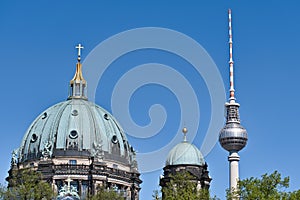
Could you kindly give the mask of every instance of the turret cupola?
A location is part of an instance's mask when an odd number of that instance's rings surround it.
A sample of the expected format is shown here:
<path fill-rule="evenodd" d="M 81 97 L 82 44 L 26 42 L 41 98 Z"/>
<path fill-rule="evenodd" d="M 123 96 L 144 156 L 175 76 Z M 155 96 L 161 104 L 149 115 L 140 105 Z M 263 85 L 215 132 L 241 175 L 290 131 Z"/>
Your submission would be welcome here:
<path fill-rule="evenodd" d="M 78 49 L 78 55 L 75 74 L 73 78 L 70 82 L 69 97 L 68 99 L 76 98 L 77 99 L 83 99 L 87 100 L 87 83 L 85 79 L 83 77 L 82 73 L 81 54 L 81 49 L 85 48 L 80 44 L 77 44 L 79 45 L 75 47 Z"/>

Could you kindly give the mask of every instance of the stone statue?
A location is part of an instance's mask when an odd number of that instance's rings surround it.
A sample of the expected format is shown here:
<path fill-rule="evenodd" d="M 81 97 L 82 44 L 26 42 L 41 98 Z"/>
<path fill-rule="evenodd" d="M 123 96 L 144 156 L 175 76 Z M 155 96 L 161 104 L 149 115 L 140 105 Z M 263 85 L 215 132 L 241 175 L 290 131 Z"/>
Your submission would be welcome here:
<path fill-rule="evenodd" d="M 18 156 L 17 149 L 16 149 L 12 151 L 12 155 L 11 164 L 12 166 L 16 166 L 18 162 Z"/>
<path fill-rule="evenodd" d="M 102 146 L 103 148 L 102 139 L 99 143 L 95 142 L 93 144 L 94 149 L 93 156 L 99 161 L 103 161 L 104 156 L 104 152 Z"/>
<path fill-rule="evenodd" d="M 136 153 L 134 150 L 132 153 L 131 160 L 130 158 L 131 162 L 131 167 L 136 170 L 138 169 L 138 165 L 136 159 Z"/>
<path fill-rule="evenodd" d="M 52 157 L 52 152 L 51 148 L 52 146 L 51 142 L 47 141 L 48 142 L 45 142 L 43 151 L 42 152 L 42 157 L 40 157 L 44 160 L 49 160 L 47 159 Z"/>

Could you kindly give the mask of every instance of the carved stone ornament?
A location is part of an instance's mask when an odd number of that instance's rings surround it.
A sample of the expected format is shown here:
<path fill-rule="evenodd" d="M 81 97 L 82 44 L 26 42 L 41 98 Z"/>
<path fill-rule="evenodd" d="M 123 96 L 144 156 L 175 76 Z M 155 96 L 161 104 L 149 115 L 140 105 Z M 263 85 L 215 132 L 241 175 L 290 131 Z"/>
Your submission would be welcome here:
<path fill-rule="evenodd" d="M 52 152 L 51 148 L 52 146 L 51 142 L 47 141 L 46 143 L 45 141 L 43 152 L 42 150 L 42 155 L 41 159 L 45 160 L 49 160 L 47 159 L 52 157 Z"/>
<path fill-rule="evenodd" d="M 66 185 L 65 183 L 60 189 L 58 195 L 56 199 L 59 200 L 80 200 L 80 197 L 79 197 L 77 188 L 75 186 L 71 185 L 72 180 L 71 180 L 69 176 L 68 179 L 65 181 L 69 184 Z"/>
<path fill-rule="evenodd" d="M 94 149 L 93 152 L 93 156 L 99 161 L 103 161 L 104 156 L 104 152 L 102 146 L 103 148 L 103 143 L 102 139 L 99 143 L 95 142 L 93 144 Z"/>

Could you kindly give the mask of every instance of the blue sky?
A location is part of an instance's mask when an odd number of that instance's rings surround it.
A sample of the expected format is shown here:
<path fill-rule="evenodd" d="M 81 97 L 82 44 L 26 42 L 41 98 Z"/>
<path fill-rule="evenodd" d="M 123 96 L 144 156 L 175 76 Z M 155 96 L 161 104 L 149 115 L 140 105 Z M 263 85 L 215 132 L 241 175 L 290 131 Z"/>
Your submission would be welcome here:
<path fill-rule="evenodd" d="M 55 103 L 66 100 L 68 93 L 68 82 L 72 77 L 75 69 L 76 55 L 75 45 L 81 42 L 84 46 L 83 59 L 101 42 L 114 35 L 130 29 L 145 27 L 159 27 L 171 29 L 182 33 L 192 38 L 204 47 L 216 64 L 223 79 L 226 91 L 228 90 L 228 45 L 227 10 L 231 7 L 233 14 L 233 25 L 236 96 L 241 106 L 240 112 L 243 126 L 248 129 L 249 141 L 245 149 L 241 151 L 240 172 L 241 178 L 257 176 L 277 170 L 285 176 L 290 176 L 290 190 L 300 189 L 299 175 L 300 161 L 298 157 L 300 151 L 298 127 L 299 123 L 300 72 L 299 59 L 300 46 L 299 3 L 295 1 L 242 1 L 142 1 L 70 1 L 1 1 L 0 5 L 1 83 L 1 114 L 0 167 L 0 179 L 3 184 L 9 167 L 11 151 L 19 146 L 24 133 L 36 116 Z M 188 78 L 199 99 L 201 118 L 197 135 L 193 143 L 200 148 L 210 120 L 210 101 L 209 92 L 202 77 L 184 60 L 173 54 L 155 50 L 142 50 L 123 55 L 110 66 L 99 83 L 95 102 L 111 112 L 110 99 L 114 85 L 121 75 L 137 65 L 156 62 L 165 64 L 172 67 Z M 141 126 L 149 124 L 148 110 L 151 105 L 158 103 L 164 105 L 168 116 L 165 126 L 154 138 L 140 139 L 128 136 L 130 143 L 140 152 L 148 152 L 161 148 L 174 136 L 179 128 L 180 116 L 179 102 L 171 91 L 156 84 L 146 85 L 135 92 L 130 101 L 130 110 L 132 118 Z M 211 192 L 223 200 L 228 186 L 228 171 L 227 152 L 217 143 L 209 154 L 205 158 L 209 167 L 210 175 L 213 179 L 211 185 Z M 141 195 L 143 200 L 151 199 L 152 190 L 157 189 L 161 170 L 141 175 L 143 180 Z M 186 124 L 190 123 L 193 119 L 184 119 Z M 220 109 L 220 115 L 225 114 Z"/>

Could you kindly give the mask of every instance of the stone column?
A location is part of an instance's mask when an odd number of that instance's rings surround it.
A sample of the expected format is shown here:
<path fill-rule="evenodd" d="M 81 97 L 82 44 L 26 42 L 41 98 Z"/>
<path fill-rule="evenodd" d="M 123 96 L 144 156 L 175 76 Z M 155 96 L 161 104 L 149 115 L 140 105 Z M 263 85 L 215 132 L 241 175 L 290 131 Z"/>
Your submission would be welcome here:
<path fill-rule="evenodd" d="M 80 180 L 78 180 L 78 193 L 81 197 L 82 191 L 82 181 Z"/>
<path fill-rule="evenodd" d="M 237 186 L 239 178 L 239 163 L 240 157 L 237 152 L 231 152 L 229 156 L 228 157 L 230 174 L 230 183 L 229 183 L 231 191 L 235 191 L 237 190 Z"/>

